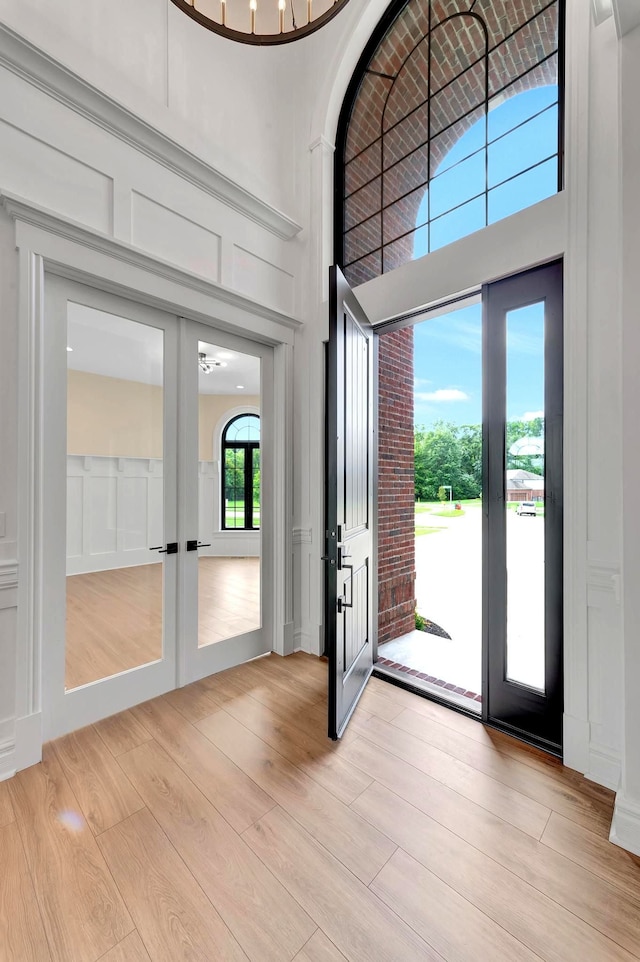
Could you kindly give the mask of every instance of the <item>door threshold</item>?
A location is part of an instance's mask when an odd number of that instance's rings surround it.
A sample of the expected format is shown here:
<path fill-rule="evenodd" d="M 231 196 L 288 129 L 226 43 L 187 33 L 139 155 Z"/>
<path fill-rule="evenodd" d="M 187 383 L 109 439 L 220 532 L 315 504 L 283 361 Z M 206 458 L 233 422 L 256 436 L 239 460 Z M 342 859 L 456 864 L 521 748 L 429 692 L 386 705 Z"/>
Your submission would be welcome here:
<path fill-rule="evenodd" d="M 423 681 L 416 682 L 415 677 L 403 672 L 379 665 L 375 663 L 373 669 L 372 676 L 408 691 L 419 696 L 481 722 L 481 703 L 453 693 L 451 697 L 443 696 L 443 689 Z"/>

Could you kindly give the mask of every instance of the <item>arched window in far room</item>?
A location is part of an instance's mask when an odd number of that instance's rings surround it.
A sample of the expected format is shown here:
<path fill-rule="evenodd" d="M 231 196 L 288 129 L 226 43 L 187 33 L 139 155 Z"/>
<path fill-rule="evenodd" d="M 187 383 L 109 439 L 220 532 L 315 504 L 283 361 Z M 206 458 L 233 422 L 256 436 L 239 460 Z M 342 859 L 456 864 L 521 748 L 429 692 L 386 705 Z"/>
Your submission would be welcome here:
<path fill-rule="evenodd" d="M 260 526 L 260 419 L 258 415 L 246 413 L 236 416 L 226 425 L 222 437 L 222 530 L 258 530 Z"/>
<path fill-rule="evenodd" d="M 336 256 L 354 286 L 471 233 L 556 193 L 561 188 L 562 166 L 561 119 L 562 112 L 561 25 L 564 19 L 561 0 L 422 0 L 394 5 L 381 40 L 364 54 L 344 102 L 339 128 L 336 173 L 338 196 L 342 201 L 342 218 L 337 217 Z"/>

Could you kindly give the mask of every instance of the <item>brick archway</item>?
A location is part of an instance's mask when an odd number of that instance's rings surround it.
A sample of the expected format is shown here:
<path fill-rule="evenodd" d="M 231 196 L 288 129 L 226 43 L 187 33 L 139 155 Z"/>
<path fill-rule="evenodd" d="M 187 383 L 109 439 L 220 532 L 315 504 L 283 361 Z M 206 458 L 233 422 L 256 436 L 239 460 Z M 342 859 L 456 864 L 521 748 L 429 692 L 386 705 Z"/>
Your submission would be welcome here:
<path fill-rule="evenodd" d="M 557 84 L 560 72 L 558 35 L 562 0 L 409 0 L 390 9 L 360 61 L 341 110 L 336 157 L 336 257 L 353 287 L 412 260 L 419 212 L 429 184 L 446 155 L 472 126 L 487 117 L 489 108 L 529 89 Z M 378 508 L 378 639 L 380 644 L 411 631 L 414 626 L 415 594 L 413 328 L 408 328 L 379 338 Z"/>
<path fill-rule="evenodd" d="M 357 93 L 343 106 L 341 148 L 337 161 L 341 168 L 337 181 L 343 186 L 342 261 L 349 281 L 355 286 L 412 260 L 418 213 L 428 185 L 444 158 L 467 130 L 486 116 L 489 107 L 526 90 L 558 82 L 558 3 L 539 0 L 408 0 L 361 71 Z"/>

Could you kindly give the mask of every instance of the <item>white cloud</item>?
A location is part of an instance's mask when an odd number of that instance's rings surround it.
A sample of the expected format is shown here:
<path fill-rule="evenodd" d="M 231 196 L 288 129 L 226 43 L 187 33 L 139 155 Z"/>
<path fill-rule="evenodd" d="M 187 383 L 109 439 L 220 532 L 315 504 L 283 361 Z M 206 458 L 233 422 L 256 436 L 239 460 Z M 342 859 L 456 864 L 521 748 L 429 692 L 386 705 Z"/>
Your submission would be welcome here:
<path fill-rule="evenodd" d="M 426 386 L 432 383 L 429 379 L 418 377 L 414 377 L 414 389 L 422 386 Z"/>
<path fill-rule="evenodd" d="M 419 392 L 415 394 L 415 400 L 425 402 L 447 402 L 464 401 L 469 400 L 469 395 L 462 391 L 457 389 L 449 388 L 451 389 L 441 389 L 431 392 Z"/>
<path fill-rule="evenodd" d="M 544 410 L 538 410 L 540 411 L 525 412 L 519 420 L 526 421 L 524 422 L 531 421 L 538 418 L 544 418 Z"/>

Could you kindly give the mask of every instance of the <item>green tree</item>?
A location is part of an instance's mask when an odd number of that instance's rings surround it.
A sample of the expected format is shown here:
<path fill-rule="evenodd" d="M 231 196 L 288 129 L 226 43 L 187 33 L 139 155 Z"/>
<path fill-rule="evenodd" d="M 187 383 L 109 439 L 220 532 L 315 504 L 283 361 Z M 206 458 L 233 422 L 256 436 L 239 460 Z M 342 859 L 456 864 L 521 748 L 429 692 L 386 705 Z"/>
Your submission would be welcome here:
<path fill-rule="evenodd" d="M 436 501 L 439 489 L 442 485 L 451 485 L 455 497 L 462 496 L 458 494 L 458 484 L 461 474 L 461 453 L 455 425 L 439 420 L 428 432 L 422 427 L 416 431 L 414 444 L 415 466 L 415 484 L 416 500 Z"/>

